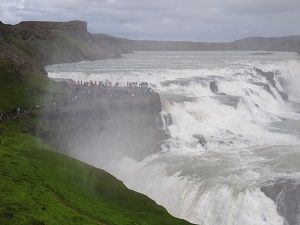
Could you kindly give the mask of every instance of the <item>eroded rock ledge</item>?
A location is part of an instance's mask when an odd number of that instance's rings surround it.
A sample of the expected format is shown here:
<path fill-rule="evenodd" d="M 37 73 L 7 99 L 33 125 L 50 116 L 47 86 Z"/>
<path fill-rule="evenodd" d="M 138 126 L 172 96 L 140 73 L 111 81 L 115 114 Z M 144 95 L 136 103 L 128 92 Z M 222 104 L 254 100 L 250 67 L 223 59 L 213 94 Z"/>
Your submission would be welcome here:
<path fill-rule="evenodd" d="M 105 96 L 99 97 L 92 101 L 86 101 L 63 108 L 52 110 L 47 110 L 42 113 L 42 120 L 47 122 L 46 129 L 42 127 L 37 127 L 36 134 L 61 151 L 66 154 L 86 162 L 94 165 L 101 162 L 122 157 L 129 157 L 137 160 L 141 160 L 150 155 L 159 152 L 161 149 L 160 145 L 165 136 L 156 126 L 156 122 L 161 113 L 161 103 L 159 94 L 155 93 L 149 95 L 142 95 L 117 97 Z"/>

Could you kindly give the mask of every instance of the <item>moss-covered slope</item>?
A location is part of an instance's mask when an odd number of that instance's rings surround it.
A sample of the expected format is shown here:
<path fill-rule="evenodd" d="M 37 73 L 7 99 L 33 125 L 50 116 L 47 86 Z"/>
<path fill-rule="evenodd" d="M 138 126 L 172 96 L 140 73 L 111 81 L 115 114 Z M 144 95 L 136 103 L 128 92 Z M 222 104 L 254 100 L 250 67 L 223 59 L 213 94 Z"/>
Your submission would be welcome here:
<path fill-rule="evenodd" d="M 2 62 L 0 58 L 0 113 L 7 112 L 16 107 L 29 108 L 41 104 L 42 101 L 45 94 L 55 97 L 68 93 L 68 91 L 63 89 L 62 87 L 58 85 L 46 76 L 38 69 L 28 66 L 7 61 L 2 60 Z"/>
<path fill-rule="evenodd" d="M 23 119 L 1 125 L 0 166 L 0 224 L 77 224 L 85 225 L 90 224 L 122 224 L 131 225 L 144 224 L 163 225 L 190 224 L 185 221 L 173 217 L 168 214 L 166 210 L 147 197 L 143 195 L 127 189 L 122 182 L 104 171 L 87 165 L 63 155 L 53 152 L 51 148 L 43 143 L 42 141 L 28 133 L 28 127 L 32 126 L 32 119 Z"/>

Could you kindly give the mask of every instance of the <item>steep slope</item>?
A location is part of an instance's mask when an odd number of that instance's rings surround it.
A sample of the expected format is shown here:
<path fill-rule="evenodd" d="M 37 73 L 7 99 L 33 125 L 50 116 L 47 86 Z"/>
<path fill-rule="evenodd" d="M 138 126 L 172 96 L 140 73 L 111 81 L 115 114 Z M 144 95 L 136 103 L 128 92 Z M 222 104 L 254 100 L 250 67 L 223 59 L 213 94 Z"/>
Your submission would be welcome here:
<path fill-rule="evenodd" d="M 6 112 L 16 107 L 28 108 L 29 107 L 35 106 L 40 104 L 45 93 L 52 93 L 56 95 L 64 94 L 65 92 L 45 75 L 45 72 L 43 68 L 37 65 L 32 64 L 24 58 L 20 58 L 15 55 L 11 54 L 7 54 L 6 56 L 1 58 L 1 52 L 0 54 L 0 113 Z"/>
<path fill-rule="evenodd" d="M 170 216 L 167 211 L 146 196 L 127 189 L 122 182 L 104 171 L 87 165 L 78 161 L 57 153 L 43 142 L 29 133 L 34 122 L 30 119 L 24 119 L 4 124 L 0 124 L 1 133 L 0 156 L 0 224 L 4 225 L 13 224 L 30 224 L 34 225 L 53 224 L 61 225 L 68 224 L 76 224 L 87 225 L 91 224 L 116 225 L 186 225 L 191 223 Z"/>

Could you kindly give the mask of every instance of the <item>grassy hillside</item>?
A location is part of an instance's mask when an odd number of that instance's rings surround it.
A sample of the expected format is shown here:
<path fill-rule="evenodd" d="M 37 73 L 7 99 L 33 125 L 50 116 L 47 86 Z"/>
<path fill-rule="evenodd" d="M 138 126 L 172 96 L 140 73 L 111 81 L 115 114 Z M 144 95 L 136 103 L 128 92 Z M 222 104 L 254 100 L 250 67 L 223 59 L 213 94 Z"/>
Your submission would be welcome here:
<path fill-rule="evenodd" d="M 67 93 L 67 90 L 63 90 L 61 86 L 58 85 L 47 77 L 41 71 L 30 68 L 20 68 L 19 65 L 7 62 L 0 59 L 0 112 L 6 112 L 18 106 L 24 108 L 32 107 L 41 104 L 45 94 L 50 95 L 54 97 Z"/>
<path fill-rule="evenodd" d="M 25 119 L 6 123 L 1 125 L 0 165 L 0 224 L 57 224 L 61 225 L 66 224 L 109 224 L 144 225 L 148 224 L 159 225 L 163 225 L 190 224 L 184 221 L 174 218 L 168 214 L 166 210 L 147 197 L 127 189 L 122 183 L 112 176 L 104 171 L 87 165 L 78 161 L 57 153 L 54 153 L 52 149 L 40 140 L 28 133 L 28 128 L 34 124 L 33 119 Z"/>
<path fill-rule="evenodd" d="M 35 114 L 24 118 L 11 121 L 0 122 L 0 224 L 9 225 L 30 224 L 34 225 L 53 224 L 61 225 L 66 224 L 80 224 L 85 225 L 90 224 L 119 225 L 151 225 L 179 225 L 190 224 L 185 221 L 173 217 L 163 208 L 147 197 L 126 188 L 123 183 L 104 171 L 90 166 L 66 156 L 56 153 L 54 149 L 47 145 L 41 140 L 30 133 L 35 126 L 42 123 Z M 5 111 L 17 106 L 28 107 L 40 104 L 45 94 L 52 96 L 66 94 L 68 90 L 63 90 L 50 80 L 39 73 L 35 74 L 29 71 L 22 74 L 22 82 L 18 81 L 19 74 L 7 64 L 1 63 L 0 68 L 0 110 Z"/>
<path fill-rule="evenodd" d="M 36 128 L 37 124 L 43 124 L 39 116 L 33 115 L 36 111 L 25 117 L 7 121 L 0 121 L 0 225 L 62 225 L 67 224 L 74 225 L 78 224 L 87 225 L 92 224 L 115 225 L 181 225 L 190 224 L 185 221 L 173 217 L 164 209 L 146 196 L 127 189 L 122 182 L 104 171 L 93 167 L 58 153 L 31 132 Z M 27 108 L 38 105 L 42 106 L 45 97 L 57 99 L 69 94 L 71 90 L 57 84 L 49 79 L 46 75 L 43 65 L 56 62 L 76 61 L 86 59 L 96 59 L 114 56 L 120 51 L 119 47 L 110 50 L 112 41 L 110 37 L 94 37 L 87 33 L 77 35 L 60 31 L 36 31 L 16 26 L 4 25 L 0 23 L 0 113 L 9 111 L 16 107 Z"/>

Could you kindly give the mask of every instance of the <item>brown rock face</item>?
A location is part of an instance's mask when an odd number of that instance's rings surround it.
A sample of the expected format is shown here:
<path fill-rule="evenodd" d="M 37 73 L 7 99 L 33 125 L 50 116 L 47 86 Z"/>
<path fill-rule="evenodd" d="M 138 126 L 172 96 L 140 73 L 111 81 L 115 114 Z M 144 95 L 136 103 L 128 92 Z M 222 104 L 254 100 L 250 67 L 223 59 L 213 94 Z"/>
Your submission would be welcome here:
<path fill-rule="evenodd" d="M 79 21 L 75 20 L 77 21 L 63 22 L 57 22 L 37 21 L 24 21 L 19 23 L 18 25 L 32 29 L 37 30 L 60 30 L 72 32 L 87 32 L 87 22 L 83 21 Z"/>

